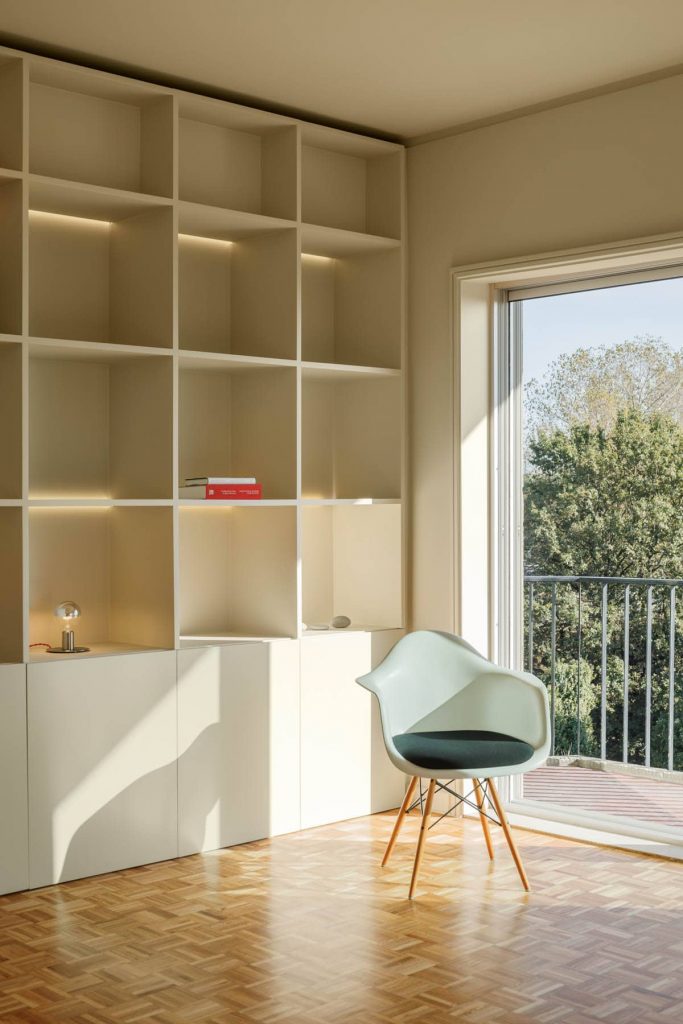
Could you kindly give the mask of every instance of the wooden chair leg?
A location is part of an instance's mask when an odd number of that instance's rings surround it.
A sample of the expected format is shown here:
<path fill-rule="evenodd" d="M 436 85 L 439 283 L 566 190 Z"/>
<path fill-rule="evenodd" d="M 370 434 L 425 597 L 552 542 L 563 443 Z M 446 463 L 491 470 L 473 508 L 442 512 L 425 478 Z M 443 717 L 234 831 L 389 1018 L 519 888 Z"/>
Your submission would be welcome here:
<path fill-rule="evenodd" d="M 479 811 L 480 820 L 489 857 L 492 861 L 494 858 L 494 850 L 491 838 L 489 824 L 488 820 L 484 812 L 484 799 L 481 780 L 473 779 L 474 787 L 475 797 Z"/>
<path fill-rule="evenodd" d="M 498 795 L 493 779 L 488 779 L 489 790 L 506 839 L 523 885 L 526 891 L 530 891 L 530 886 L 523 866 L 508 824 L 506 816 Z"/>
<path fill-rule="evenodd" d="M 409 892 L 409 899 L 412 899 L 416 885 L 426 837 L 429 826 L 429 819 L 431 815 L 431 809 L 437 780 L 431 779 L 429 786 L 422 819 L 415 858 Z"/>
<path fill-rule="evenodd" d="M 381 865 L 383 867 L 387 864 L 389 860 L 404 820 L 411 802 L 418 781 L 418 777 L 413 777 L 410 782 L 403 801 L 398 813 Z"/>

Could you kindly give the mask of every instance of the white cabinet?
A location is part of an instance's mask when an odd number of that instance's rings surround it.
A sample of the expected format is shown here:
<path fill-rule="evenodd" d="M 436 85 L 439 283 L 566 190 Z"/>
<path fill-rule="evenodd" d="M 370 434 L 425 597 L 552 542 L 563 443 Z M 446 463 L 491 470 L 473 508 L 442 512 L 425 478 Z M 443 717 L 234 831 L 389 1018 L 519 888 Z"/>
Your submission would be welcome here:
<path fill-rule="evenodd" d="M 375 698 L 354 681 L 379 663 L 403 634 L 398 630 L 344 633 L 337 636 L 305 637 L 301 642 L 301 827 L 306 828 L 376 812 L 398 806 L 403 798 L 405 778 L 388 760 L 383 742 L 379 710 Z"/>
<path fill-rule="evenodd" d="M 28 810 L 27 787 L 26 714 L 26 669 L 24 665 L 0 665 L 0 893 L 14 892 L 28 887 Z"/>
<path fill-rule="evenodd" d="M 178 769 L 179 851 L 181 855 L 233 845 L 300 828 L 299 775 L 299 646 L 296 640 L 279 640 L 267 643 L 250 642 L 186 649 L 178 652 L 178 729 L 179 751 Z"/>
<path fill-rule="evenodd" d="M 395 807 L 402 800 L 405 779 L 386 758 L 377 701 L 354 680 L 380 662 L 402 634 L 400 629 L 185 648 L 181 650 L 41 661 L 26 666 L 0 666 L 0 812 L 4 827 L 0 833 L 0 892 L 35 887 L 246 842 Z"/>
<path fill-rule="evenodd" d="M 28 718 L 30 881 L 31 888 L 177 856 L 177 759 L 176 654 L 170 651 L 79 660 L 75 658 L 28 665 Z"/>

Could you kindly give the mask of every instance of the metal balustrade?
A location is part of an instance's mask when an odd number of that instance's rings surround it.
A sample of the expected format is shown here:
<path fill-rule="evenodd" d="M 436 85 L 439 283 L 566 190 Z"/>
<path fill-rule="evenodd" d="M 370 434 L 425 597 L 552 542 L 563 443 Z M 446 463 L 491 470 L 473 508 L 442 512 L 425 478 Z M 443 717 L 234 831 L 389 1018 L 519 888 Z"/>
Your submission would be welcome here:
<path fill-rule="evenodd" d="M 525 575 L 526 601 L 525 667 L 543 677 L 535 663 L 540 626 L 538 612 L 541 600 L 545 599 L 545 610 L 550 613 L 545 651 L 549 648 L 549 660 L 545 673 L 550 695 L 552 730 L 552 753 L 555 754 L 558 650 L 558 594 L 563 586 L 569 588 L 576 594 L 575 635 L 575 655 L 569 660 L 576 663 L 576 753 L 581 755 L 581 664 L 586 662 L 586 615 L 588 610 L 599 619 L 599 664 L 593 665 L 600 684 L 599 729 L 600 759 L 607 760 L 607 719 L 609 632 L 609 611 L 616 601 L 621 607 L 618 649 L 623 659 L 623 696 L 621 762 L 629 763 L 629 690 L 633 645 L 638 645 L 642 655 L 645 689 L 644 730 L 644 764 L 650 768 L 652 755 L 653 629 L 656 596 L 668 597 L 667 621 L 658 623 L 668 628 L 668 651 L 667 764 L 658 766 L 674 770 L 674 746 L 676 711 L 676 613 L 677 589 L 683 586 L 683 579 L 639 578 L 595 576 Z M 634 598 L 637 594 L 640 612 L 644 612 L 644 636 L 638 637 L 633 630 Z"/>

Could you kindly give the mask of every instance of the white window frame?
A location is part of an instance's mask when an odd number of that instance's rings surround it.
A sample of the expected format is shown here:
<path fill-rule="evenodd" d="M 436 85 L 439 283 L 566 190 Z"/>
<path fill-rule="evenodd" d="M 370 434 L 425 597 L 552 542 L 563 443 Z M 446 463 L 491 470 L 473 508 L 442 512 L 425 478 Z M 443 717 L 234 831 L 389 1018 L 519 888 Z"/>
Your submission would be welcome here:
<path fill-rule="evenodd" d="M 457 598 L 454 628 L 497 662 L 513 666 L 520 663 L 522 597 L 521 530 L 521 471 L 513 462 L 521 457 L 521 360 L 508 357 L 513 336 L 509 333 L 509 302 L 514 299 L 538 297 L 683 276 L 683 235 L 667 235 L 604 246 L 570 250 L 513 260 L 455 268 L 451 272 L 453 294 L 452 323 L 456 370 L 454 424 L 456 439 L 456 550 L 459 559 L 454 568 Z M 502 794 L 513 823 L 574 837 L 683 858 L 683 835 L 676 829 L 643 827 L 614 816 L 560 811 L 556 806 L 521 800 L 519 786 L 502 779 Z M 487 444 L 473 425 L 479 416 L 488 422 Z M 489 468 L 485 487 L 477 467 L 485 459 Z M 488 523 L 488 543 L 485 551 L 480 522 Z M 489 581 L 484 589 L 479 583 L 482 570 Z"/>

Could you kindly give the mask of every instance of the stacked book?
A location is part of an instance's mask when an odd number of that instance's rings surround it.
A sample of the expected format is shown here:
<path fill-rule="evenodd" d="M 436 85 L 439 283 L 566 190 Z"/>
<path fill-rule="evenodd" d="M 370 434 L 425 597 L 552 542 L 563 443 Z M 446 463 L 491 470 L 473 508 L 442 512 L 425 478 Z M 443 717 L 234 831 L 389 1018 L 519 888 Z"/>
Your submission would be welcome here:
<path fill-rule="evenodd" d="M 180 487 L 180 497 L 185 498 L 214 500 L 259 500 L 262 496 L 262 487 L 254 477 L 195 477 L 186 479 L 184 486 Z"/>

